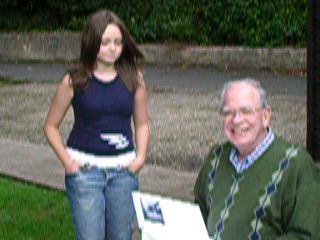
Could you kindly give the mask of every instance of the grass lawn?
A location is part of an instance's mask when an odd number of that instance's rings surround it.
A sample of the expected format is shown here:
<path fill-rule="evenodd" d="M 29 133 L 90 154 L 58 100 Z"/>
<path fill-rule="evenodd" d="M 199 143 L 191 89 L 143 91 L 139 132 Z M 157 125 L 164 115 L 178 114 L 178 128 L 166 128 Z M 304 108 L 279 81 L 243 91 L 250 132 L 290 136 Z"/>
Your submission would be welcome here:
<path fill-rule="evenodd" d="M 0 238 L 5 240 L 18 239 L 55 239 L 75 239 L 68 200 L 64 192 L 46 189 L 25 183 L 20 182 L 4 177 L 0 177 Z"/>

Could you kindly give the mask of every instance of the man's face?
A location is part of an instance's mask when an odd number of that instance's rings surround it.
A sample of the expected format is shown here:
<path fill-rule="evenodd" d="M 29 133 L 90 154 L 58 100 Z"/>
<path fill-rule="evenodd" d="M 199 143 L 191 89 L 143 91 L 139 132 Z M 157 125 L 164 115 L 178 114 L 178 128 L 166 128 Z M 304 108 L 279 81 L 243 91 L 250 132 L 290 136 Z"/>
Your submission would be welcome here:
<path fill-rule="evenodd" d="M 254 150 L 260 144 L 267 132 L 267 127 L 269 126 L 270 118 L 270 110 L 269 106 L 263 109 L 261 107 L 259 94 L 256 88 L 246 83 L 236 83 L 228 89 L 225 95 L 223 108 L 221 113 L 223 118 L 223 127 L 224 133 L 229 141 L 236 146 L 240 153 L 240 154 L 248 154 Z"/>

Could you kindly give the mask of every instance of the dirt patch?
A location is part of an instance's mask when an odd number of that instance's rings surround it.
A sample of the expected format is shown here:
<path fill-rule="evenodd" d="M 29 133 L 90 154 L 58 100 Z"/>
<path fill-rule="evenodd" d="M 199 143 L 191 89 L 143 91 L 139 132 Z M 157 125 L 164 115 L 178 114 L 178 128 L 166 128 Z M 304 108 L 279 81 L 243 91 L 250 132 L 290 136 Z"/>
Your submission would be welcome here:
<path fill-rule="evenodd" d="M 197 172 L 201 165 L 211 145 L 216 142 L 224 140 L 221 131 L 221 122 L 219 114 L 219 92 L 202 90 L 150 88 L 148 102 L 151 137 L 148 159 L 148 163 L 155 166 L 167 167 L 178 170 Z M 18 85 L 0 85 L 0 110 L 1 122 L 0 135 L 4 138 L 39 144 L 47 145 L 42 128 L 51 100 L 56 88 L 56 84 L 33 84 Z M 275 132 L 294 143 L 304 145 L 306 141 L 306 98 L 302 96 L 273 95 L 269 98 L 272 110 L 272 127 Z M 73 122 L 73 113 L 70 109 L 61 127 L 62 135 L 66 140 Z"/>

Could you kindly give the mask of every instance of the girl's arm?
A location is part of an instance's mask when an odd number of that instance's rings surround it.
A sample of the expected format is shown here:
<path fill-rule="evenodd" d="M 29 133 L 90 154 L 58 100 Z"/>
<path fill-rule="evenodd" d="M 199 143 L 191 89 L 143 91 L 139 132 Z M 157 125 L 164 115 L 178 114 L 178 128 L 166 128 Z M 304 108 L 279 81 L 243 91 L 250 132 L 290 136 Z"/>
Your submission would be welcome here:
<path fill-rule="evenodd" d="M 134 103 L 134 108 L 133 117 L 135 128 L 135 138 L 137 151 L 137 155 L 135 160 L 130 164 L 129 169 L 134 173 L 139 171 L 143 166 L 146 160 L 149 141 L 150 136 L 148 119 L 147 100 L 147 93 L 146 86 L 144 82 L 141 74 L 140 80 L 139 81 L 140 83 L 135 92 Z"/>
<path fill-rule="evenodd" d="M 59 127 L 61 123 L 64 118 L 66 113 L 69 108 L 74 93 L 72 88 L 70 76 L 66 74 L 59 85 L 54 96 L 48 113 L 43 127 L 45 135 L 49 143 L 63 165 L 67 173 L 71 173 L 79 169 L 80 165 L 77 161 L 71 160 L 68 154 L 65 149 L 60 131 L 59 132 Z"/>

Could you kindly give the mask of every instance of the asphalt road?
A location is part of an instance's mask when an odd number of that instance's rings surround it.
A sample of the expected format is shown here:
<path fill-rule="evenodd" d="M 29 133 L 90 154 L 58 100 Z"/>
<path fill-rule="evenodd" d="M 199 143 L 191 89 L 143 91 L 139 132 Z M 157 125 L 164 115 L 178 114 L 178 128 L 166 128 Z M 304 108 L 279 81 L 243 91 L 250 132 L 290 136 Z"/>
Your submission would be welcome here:
<path fill-rule="evenodd" d="M 231 80 L 247 77 L 251 77 L 261 81 L 262 84 L 269 94 L 307 95 L 307 80 L 305 76 L 297 76 L 280 74 L 267 71 L 240 71 L 230 70 L 226 71 L 212 68 L 196 67 L 186 68 L 175 66 L 144 66 L 143 69 L 145 80 L 149 87 L 184 88 L 188 88 L 210 90 L 220 90 L 224 82 Z M 20 80 L 39 82 L 55 82 L 59 81 L 64 73 L 70 66 L 70 65 L 58 63 L 21 63 L 17 64 L 11 63 L 0 63 L 0 77 L 13 80 L 14 81 L 22 81 Z"/>

